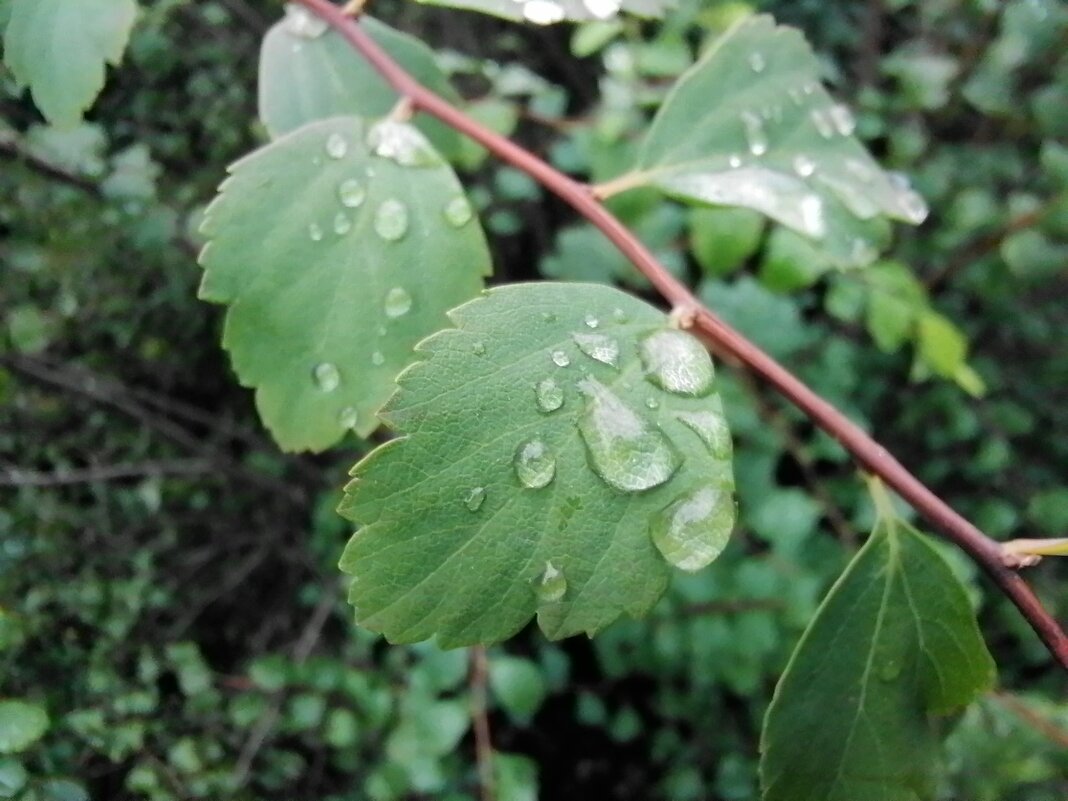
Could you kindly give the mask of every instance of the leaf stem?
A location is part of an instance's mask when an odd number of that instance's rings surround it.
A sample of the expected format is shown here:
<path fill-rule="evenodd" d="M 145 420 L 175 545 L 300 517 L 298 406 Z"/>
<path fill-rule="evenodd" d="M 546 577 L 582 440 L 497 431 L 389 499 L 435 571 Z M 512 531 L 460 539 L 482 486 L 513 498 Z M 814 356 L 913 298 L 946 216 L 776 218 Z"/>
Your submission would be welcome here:
<path fill-rule="evenodd" d="M 528 174 L 596 226 L 639 270 L 671 307 L 694 308 L 693 329 L 713 351 L 741 364 L 760 377 L 842 445 L 862 468 L 877 476 L 918 511 L 933 527 L 968 553 L 1021 612 L 1060 665 L 1068 671 L 1068 637 L 1022 577 L 1003 563 L 1001 545 L 989 538 L 923 484 L 874 439 L 767 354 L 701 304 L 686 285 L 672 275 L 635 236 L 600 201 L 592 188 L 567 176 L 512 141 L 489 130 L 423 86 L 382 50 L 360 25 L 327 0 L 295 0 L 322 17 L 361 54 L 400 95 L 408 99 L 416 110 L 428 113 L 486 148 L 501 160 Z"/>
<path fill-rule="evenodd" d="M 494 758 L 487 700 L 488 662 L 485 646 L 473 646 L 470 650 L 470 662 L 469 685 L 471 713 L 475 742 L 476 758 L 479 780 L 481 801 L 495 801 L 496 795 L 495 791 Z"/>

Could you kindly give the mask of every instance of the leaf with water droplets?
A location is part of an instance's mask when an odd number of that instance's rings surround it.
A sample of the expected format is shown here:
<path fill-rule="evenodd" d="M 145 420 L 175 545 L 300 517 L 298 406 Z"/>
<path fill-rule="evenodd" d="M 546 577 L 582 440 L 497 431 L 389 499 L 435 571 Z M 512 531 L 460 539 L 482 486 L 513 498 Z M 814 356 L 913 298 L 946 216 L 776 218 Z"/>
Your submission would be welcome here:
<path fill-rule="evenodd" d="M 828 594 L 803 637 L 779 683 L 763 728 L 761 771 L 765 801 L 918 801 L 934 797 L 938 768 L 938 725 L 932 716 L 945 715 L 971 702 L 992 686 L 995 668 L 978 630 L 965 588 L 925 537 L 897 518 L 880 519 L 872 535 Z"/>
<path fill-rule="evenodd" d="M 477 11 L 510 20 L 536 25 L 549 25 L 567 21 L 590 21 L 615 19 L 622 12 L 645 18 L 660 17 L 676 5 L 676 0 L 416 0 L 422 4 Z"/>
<path fill-rule="evenodd" d="M 398 100 L 397 94 L 366 61 L 354 52 L 348 42 L 330 28 L 314 37 L 302 34 L 293 20 L 310 14 L 302 7 L 289 6 L 287 17 L 272 27 L 263 39 L 259 69 L 259 115 L 270 135 L 279 137 L 307 123 L 345 114 L 357 114 L 368 119 L 386 115 Z M 461 103 L 459 97 L 437 65 L 434 53 L 419 40 L 362 14 L 360 24 L 372 39 L 421 83 L 452 102 Z M 461 149 L 460 137 L 456 132 L 434 119 L 420 117 L 415 123 L 440 153 L 451 161 L 458 157 Z"/>
<path fill-rule="evenodd" d="M 884 216 L 919 224 L 927 214 L 922 199 L 911 188 L 894 183 L 853 136 L 855 122 L 847 106 L 833 101 L 820 82 L 820 64 L 799 31 L 775 24 L 767 15 L 746 18 L 718 40 L 680 80 L 660 108 L 640 152 L 636 171 L 620 180 L 623 187 L 654 185 L 674 196 L 699 203 L 752 208 L 818 242 L 836 264 L 852 266 L 870 259 L 870 252 L 883 245 L 889 232 Z"/>
<path fill-rule="evenodd" d="M 336 443 L 349 429 L 364 437 L 379 425 L 375 414 L 392 392 L 394 376 L 410 361 L 412 345 L 446 323 L 445 310 L 476 295 L 491 264 L 480 226 L 473 220 L 458 228 L 445 219 L 441 210 L 464 195 L 452 171 L 438 157 L 432 166 L 409 167 L 372 152 L 365 122 L 351 117 L 315 122 L 278 140 L 237 163 L 207 213 L 204 229 L 209 241 L 200 259 L 205 268 L 201 297 L 230 305 L 223 339 L 241 383 L 256 388 L 260 414 L 282 448 L 320 450 Z M 415 128 L 407 127 L 404 141 L 429 146 Z M 419 169 L 419 182 L 411 180 L 412 169 Z"/>
<path fill-rule="evenodd" d="M 356 465 L 340 511 L 361 526 L 346 549 L 341 568 L 354 576 L 350 597 L 359 622 L 397 642 L 437 638 L 445 646 L 497 641 L 512 635 L 536 614 L 542 629 L 553 638 L 598 631 L 622 614 L 643 615 L 664 592 L 673 564 L 691 571 L 708 562 L 725 544 L 734 516 L 730 439 L 715 386 L 702 387 L 702 394 L 670 392 L 649 380 L 640 345 L 651 336 L 670 330 L 667 316 L 637 299 L 605 286 L 543 282 L 499 287 L 449 313 L 454 325 L 418 344 L 419 360 L 398 378 L 398 392 L 382 411 L 383 420 L 400 435 Z M 670 533 L 677 546 L 657 541 L 664 515 L 680 507 Z M 612 342 L 610 360 L 599 350 Z M 471 504 L 472 488 L 479 488 L 478 503 Z"/>

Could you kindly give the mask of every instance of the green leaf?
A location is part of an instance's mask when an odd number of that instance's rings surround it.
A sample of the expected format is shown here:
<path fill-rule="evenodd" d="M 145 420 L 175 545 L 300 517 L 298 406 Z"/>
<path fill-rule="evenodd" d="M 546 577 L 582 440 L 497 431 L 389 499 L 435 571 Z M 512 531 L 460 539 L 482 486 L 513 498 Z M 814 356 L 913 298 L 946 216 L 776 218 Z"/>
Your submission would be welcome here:
<path fill-rule="evenodd" d="M 799 31 L 776 25 L 769 16 L 748 17 L 725 34 L 680 79 L 657 113 L 640 153 L 636 172 L 618 180 L 621 188 L 651 184 L 676 197 L 701 203 L 752 208 L 815 240 L 840 265 L 864 264 L 884 241 L 887 230 L 881 215 L 916 223 L 922 222 L 928 210 L 920 195 L 886 175 L 852 134 L 855 125 L 848 107 L 835 103 L 819 83 L 819 63 Z"/>
<path fill-rule="evenodd" d="M 965 705 L 992 686 L 995 668 L 977 627 L 966 592 L 945 561 L 924 537 L 900 520 L 885 516 L 824 600 L 782 675 L 767 715 L 762 740 L 761 774 L 765 801 L 917 801 L 934 797 L 939 748 L 935 715 L 945 715 Z"/>
<path fill-rule="evenodd" d="M 410 361 L 412 345 L 445 323 L 445 310 L 476 295 L 491 267 L 484 237 L 454 174 L 413 127 L 387 122 L 372 127 L 353 116 L 312 123 L 272 143 L 235 164 L 216 201 L 208 209 L 202 229 L 210 240 L 200 258 L 205 270 L 201 298 L 230 305 L 223 339 L 241 383 L 254 388 L 261 417 L 282 448 L 321 450 L 337 442 L 349 428 L 364 436 L 379 426 L 375 415 L 392 391 L 395 374 Z"/>
<path fill-rule="evenodd" d="M 0 798 L 13 798 L 25 785 L 28 777 L 25 768 L 18 762 L 9 758 L 0 758 Z"/>
<path fill-rule="evenodd" d="M 422 342 L 416 351 L 424 358 L 400 375 L 398 392 L 383 411 L 382 419 L 402 436 L 377 449 L 355 467 L 340 512 L 364 527 L 353 536 L 342 559 L 341 568 L 354 576 L 350 596 L 359 622 L 398 643 L 436 636 L 443 647 L 498 641 L 514 634 L 537 612 L 540 627 L 553 639 L 602 629 L 625 611 L 636 616 L 646 612 L 666 589 L 670 562 L 691 571 L 711 562 L 724 546 L 733 523 L 730 441 L 706 352 L 692 336 L 667 328 L 664 314 L 609 286 L 545 283 L 501 287 L 449 313 L 455 326 Z"/>
<path fill-rule="evenodd" d="M 965 361 L 967 353 L 967 342 L 961 331 L 948 319 L 937 313 L 929 311 L 920 316 L 918 328 L 918 350 L 920 357 L 935 373 L 952 379 Z"/>
<path fill-rule="evenodd" d="M 35 104 L 50 122 L 58 126 L 71 127 L 76 125 L 104 86 L 106 64 L 119 65 L 137 12 L 135 0 L 11 0 L 10 17 L 4 36 L 5 62 L 19 83 L 30 88 Z"/>
<path fill-rule="evenodd" d="M 498 801 L 537 801 L 538 797 L 537 765 L 532 759 L 521 755 L 497 752 L 493 754 L 493 761 L 496 795 Z"/>
<path fill-rule="evenodd" d="M 715 277 L 724 276 L 739 268 L 757 251 L 763 238 L 765 225 L 763 217 L 757 213 L 743 208 L 696 208 L 691 210 L 688 220 L 693 256 L 707 275 Z"/>
<path fill-rule="evenodd" d="M 522 0 L 518 2 L 514 0 L 416 0 L 422 4 L 477 11 L 510 20 L 545 25 L 566 21 L 606 20 L 615 17 L 620 10 L 642 17 L 659 17 L 675 5 L 675 0 Z"/>
<path fill-rule="evenodd" d="M 547 690 L 540 670 L 537 665 L 529 660 L 510 656 L 501 656 L 491 659 L 489 666 L 489 685 L 496 697 L 511 716 L 520 721 L 527 721 L 537 712 L 545 698 Z"/>
<path fill-rule="evenodd" d="M 368 62 L 358 54 L 344 38 L 303 7 L 290 4 L 286 8 L 286 18 L 273 26 L 265 36 L 261 48 L 259 70 L 259 116 L 273 138 L 279 137 L 308 123 L 343 115 L 355 115 L 371 118 L 387 115 L 400 97 Z M 371 17 L 362 16 L 360 24 L 372 39 L 420 83 L 451 102 L 459 103 L 460 99 L 436 63 L 434 53 L 422 42 Z M 460 150 L 461 136 L 434 118 L 419 117 L 415 124 L 444 156 L 453 159 Z"/>
<path fill-rule="evenodd" d="M 41 738 L 49 726 L 47 713 L 39 706 L 18 700 L 0 700 L 0 754 L 17 753 L 24 750 Z"/>

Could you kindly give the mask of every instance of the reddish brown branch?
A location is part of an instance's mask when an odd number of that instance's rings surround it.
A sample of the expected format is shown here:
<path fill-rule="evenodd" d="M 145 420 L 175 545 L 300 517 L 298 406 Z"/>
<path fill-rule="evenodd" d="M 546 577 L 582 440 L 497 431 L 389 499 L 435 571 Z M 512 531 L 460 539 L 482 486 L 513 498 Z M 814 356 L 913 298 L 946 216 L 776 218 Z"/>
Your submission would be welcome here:
<path fill-rule="evenodd" d="M 496 801 L 495 787 L 494 758 L 487 703 L 488 663 L 486 649 L 482 646 L 473 646 L 470 650 L 470 662 L 469 683 L 471 714 L 475 742 L 476 760 L 478 771 L 481 801 Z"/>
<path fill-rule="evenodd" d="M 669 304 L 690 313 L 693 328 L 715 352 L 742 364 L 765 381 L 847 449 L 862 468 L 879 477 L 929 521 L 937 530 L 971 556 L 1019 609 L 1059 663 L 1068 671 L 1068 637 L 1022 578 L 1002 563 L 1000 547 L 928 489 L 875 440 L 763 351 L 703 306 L 686 286 L 667 271 L 652 254 L 592 193 L 589 187 L 565 175 L 515 143 L 481 125 L 421 85 L 376 44 L 360 25 L 327 0 L 297 0 L 335 28 L 415 110 L 427 113 L 477 142 L 502 160 L 531 176 L 592 223 L 635 265 Z"/>

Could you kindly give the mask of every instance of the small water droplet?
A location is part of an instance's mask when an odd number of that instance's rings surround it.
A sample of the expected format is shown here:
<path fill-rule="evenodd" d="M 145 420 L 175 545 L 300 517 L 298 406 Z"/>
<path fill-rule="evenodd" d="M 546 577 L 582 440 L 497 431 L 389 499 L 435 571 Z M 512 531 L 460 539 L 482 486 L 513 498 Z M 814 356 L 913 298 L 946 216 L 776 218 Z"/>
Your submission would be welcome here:
<path fill-rule="evenodd" d="M 696 412 L 681 412 L 677 414 L 679 420 L 697 434 L 710 453 L 718 459 L 726 459 L 730 457 L 732 450 L 732 443 L 729 429 L 721 412 L 705 411 Z"/>
<path fill-rule="evenodd" d="M 826 139 L 831 139 L 834 135 L 836 130 L 834 124 L 825 111 L 820 109 L 813 109 L 810 113 L 810 117 L 819 134 Z"/>
<path fill-rule="evenodd" d="M 456 228 L 462 227 L 473 218 L 473 211 L 471 205 L 465 197 L 461 196 L 457 196 L 449 201 L 445 206 L 443 210 L 443 216 L 450 225 Z"/>
<path fill-rule="evenodd" d="M 600 323 L 599 319 L 595 316 L 591 314 L 587 314 L 584 319 L 584 323 L 588 328 L 595 329 L 599 327 Z"/>
<path fill-rule="evenodd" d="M 578 425 L 592 469 L 607 484 L 622 491 L 633 492 L 649 489 L 664 483 L 676 472 L 680 463 L 679 457 L 670 442 L 659 429 L 645 421 L 605 386 L 591 377 L 587 377 L 577 385 L 581 392 L 587 396 L 587 403 L 580 417 Z"/>
<path fill-rule="evenodd" d="M 681 494 L 654 516 L 650 522 L 651 539 L 664 558 L 677 568 L 692 572 L 705 567 L 721 553 L 731 534 L 735 515 L 734 504 L 728 491 L 717 487 L 699 486 Z"/>
<path fill-rule="evenodd" d="M 398 241 L 406 235 L 409 225 L 409 217 L 407 208 L 403 202 L 395 199 L 387 199 L 380 204 L 376 212 L 374 222 L 374 228 L 377 234 L 388 241 Z"/>
<path fill-rule="evenodd" d="M 388 159 L 403 167 L 421 167 L 432 166 L 440 163 L 440 158 L 429 143 L 416 128 L 406 123 L 386 119 L 373 124 L 367 135 L 368 148 L 377 156 Z"/>
<path fill-rule="evenodd" d="M 332 362 L 321 362 L 313 368 L 312 375 L 314 382 L 318 389 L 324 392 L 330 392 L 337 389 L 340 383 L 340 374 L 338 368 Z"/>
<path fill-rule="evenodd" d="M 328 28 L 328 23 L 319 16 L 312 13 L 304 7 L 293 4 L 287 4 L 285 11 L 286 15 L 285 26 L 286 31 L 292 35 L 307 39 L 319 38 Z"/>
<path fill-rule="evenodd" d="M 354 407 L 348 406 L 340 411 L 338 417 L 338 421 L 341 427 L 345 429 L 354 429 L 357 423 L 358 417 L 358 412 Z"/>
<path fill-rule="evenodd" d="M 803 102 L 803 94 L 800 88 L 788 88 L 788 95 L 793 103 L 800 106 Z"/>
<path fill-rule="evenodd" d="M 541 317 L 543 321 L 549 323 L 556 322 L 558 318 L 556 314 L 552 312 L 542 312 Z"/>
<path fill-rule="evenodd" d="M 897 679 L 902 674 L 902 666 L 900 660 L 892 659 L 884 663 L 880 668 L 878 674 L 881 680 L 887 682 L 891 682 Z"/>
<path fill-rule="evenodd" d="M 535 386 L 535 392 L 538 410 L 544 413 L 549 413 L 558 410 L 563 405 L 564 397 L 563 390 L 557 382 L 551 378 L 547 378 L 538 382 Z"/>
<path fill-rule="evenodd" d="M 330 134 L 326 141 L 325 148 L 326 153 L 330 158 L 337 159 L 343 158 L 348 153 L 348 144 L 345 138 L 339 133 L 335 132 Z"/>
<path fill-rule="evenodd" d="M 815 194 L 807 194 L 800 200 L 800 207 L 802 226 L 805 233 L 814 238 L 821 238 L 825 233 L 824 209 L 822 200 Z"/>
<path fill-rule="evenodd" d="M 732 154 L 728 160 L 729 166 L 734 169 L 740 168 L 743 162 L 740 156 L 736 154 Z"/>
<path fill-rule="evenodd" d="M 810 177 L 814 172 L 816 166 L 813 160 L 802 154 L 795 157 L 793 161 L 794 171 L 801 177 Z"/>
<path fill-rule="evenodd" d="M 338 212 L 334 219 L 333 228 L 335 233 L 340 236 L 349 232 L 352 228 L 352 222 L 350 218 L 342 212 Z"/>
<path fill-rule="evenodd" d="M 486 346 L 484 342 L 480 341 L 475 341 L 472 346 L 472 352 L 477 356 L 481 356 L 485 355 L 486 351 Z"/>
<path fill-rule="evenodd" d="M 526 20 L 535 24 L 546 25 L 558 22 L 565 18 L 565 11 L 560 5 L 552 0 L 527 0 L 523 6 L 523 15 Z"/>
<path fill-rule="evenodd" d="M 758 52 L 754 52 L 749 55 L 748 61 L 751 68 L 754 73 L 761 73 L 765 69 L 766 63 L 763 55 Z"/>
<path fill-rule="evenodd" d="M 323 230 L 318 224 L 313 222 L 308 225 L 308 233 L 311 240 L 315 242 L 321 241 L 323 237 Z"/>
<path fill-rule="evenodd" d="M 354 178 L 343 180 L 339 185 L 338 190 L 339 199 L 343 206 L 351 209 L 355 209 L 362 205 L 366 198 L 366 191 L 358 180 Z"/>
<path fill-rule="evenodd" d="M 464 503 L 468 510 L 474 512 L 479 510 L 485 501 L 486 496 L 486 492 L 483 487 L 479 486 L 471 489 L 467 492 L 464 498 Z"/>
<path fill-rule="evenodd" d="M 749 151 L 754 156 L 760 156 L 767 152 L 768 146 L 768 141 L 760 116 L 748 111 L 741 113 L 741 119 L 745 128 L 745 133 Z"/>
<path fill-rule="evenodd" d="M 610 18 L 620 10 L 621 4 L 621 0 L 583 0 L 585 6 L 592 16 L 602 20 Z"/>
<path fill-rule="evenodd" d="M 849 107 L 841 102 L 830 107 L 828 111 L 831 121 L 838 133 L 844 136 L 850 136 L 854 131 L 856 126 L 855 119 Z"/>
<path fill-rule="evenodd" d="M 551 561 L 547 561 L 543 573 L 534 581 L 534 591 L 540 601 L 546 603 L 558 602 L 565 596 L 567 589 L 567 581 L 562 571 L 554 566 Z"/>
<path fill-rule="evenodd" d="M 568 355 L 563 350 L 554 350 L 551 354 L 551 358 L 554 364 L 560 367 L 566 367 L 570 365 L 571 361 Z"/>
<path fill-rule="evenodd" d="M 625 323 L 627 320 L 627 316 L 623 309 L 619 308 L 615 308 L 612 313 L 613 320 L 617 323 Z"/>
<path fill-rule="evenodd" d="M 385 360 L 385 356 L 382 351 L 375 350 L 372 354 L 371 361 L 374 366 L 380 366 L 384 364 Z"/>
<path fill-rule="evenodd" d="M 899 204 L 907 219 L 914 224 L 921 224 L 927 218 L 928 212 L 928 206 L 923 197 L 913 190 L 907 189 L 899 194 L 898 199 Z"/>
<path fill-rule="evenodd" d="M 594 360 L 613 367 L 617 366 L 620 353 L 619 345 L 615 339 L 601 334 L 590 334 L 577 333 L 572 336 L 580 351 Z"/>
<path fill-rule="evenodd" d="M 650 396 L 646 398 L 645 403 L 646 407 L 652 410 L 658 409 L 660 405 L 659 400 L 654 396 Z"/>
<path fill-rule="evenodd" d="M 523 443 L 517 448 L 513 460 L 513 465 L 519 482 L 525 487 L 532 489 L 539 489 L 549 484 L 555 476 L 556 466 L 556 458 L 550 448 L 540 440 L 534 439 Z"/>
<path fill-rule="evenodd" d="M 400 317 L 408 313 L 412 306 L 412 298 L 408 291 L 401 287 L 393 287 L 386 293 L 384 304 L 384 310 L 387 317 L 394 318 Z"/>
<path fill-rule="evenodd" d="M 697 339 L 679 330 L 663 329 L 647 336 L 640 342 L 640 353 L 647 379 L 666 391 L 677 394 L 700 397 L 708 394 L 712 388 L 714 377 L 714 368 L 709 354 Z"/>

